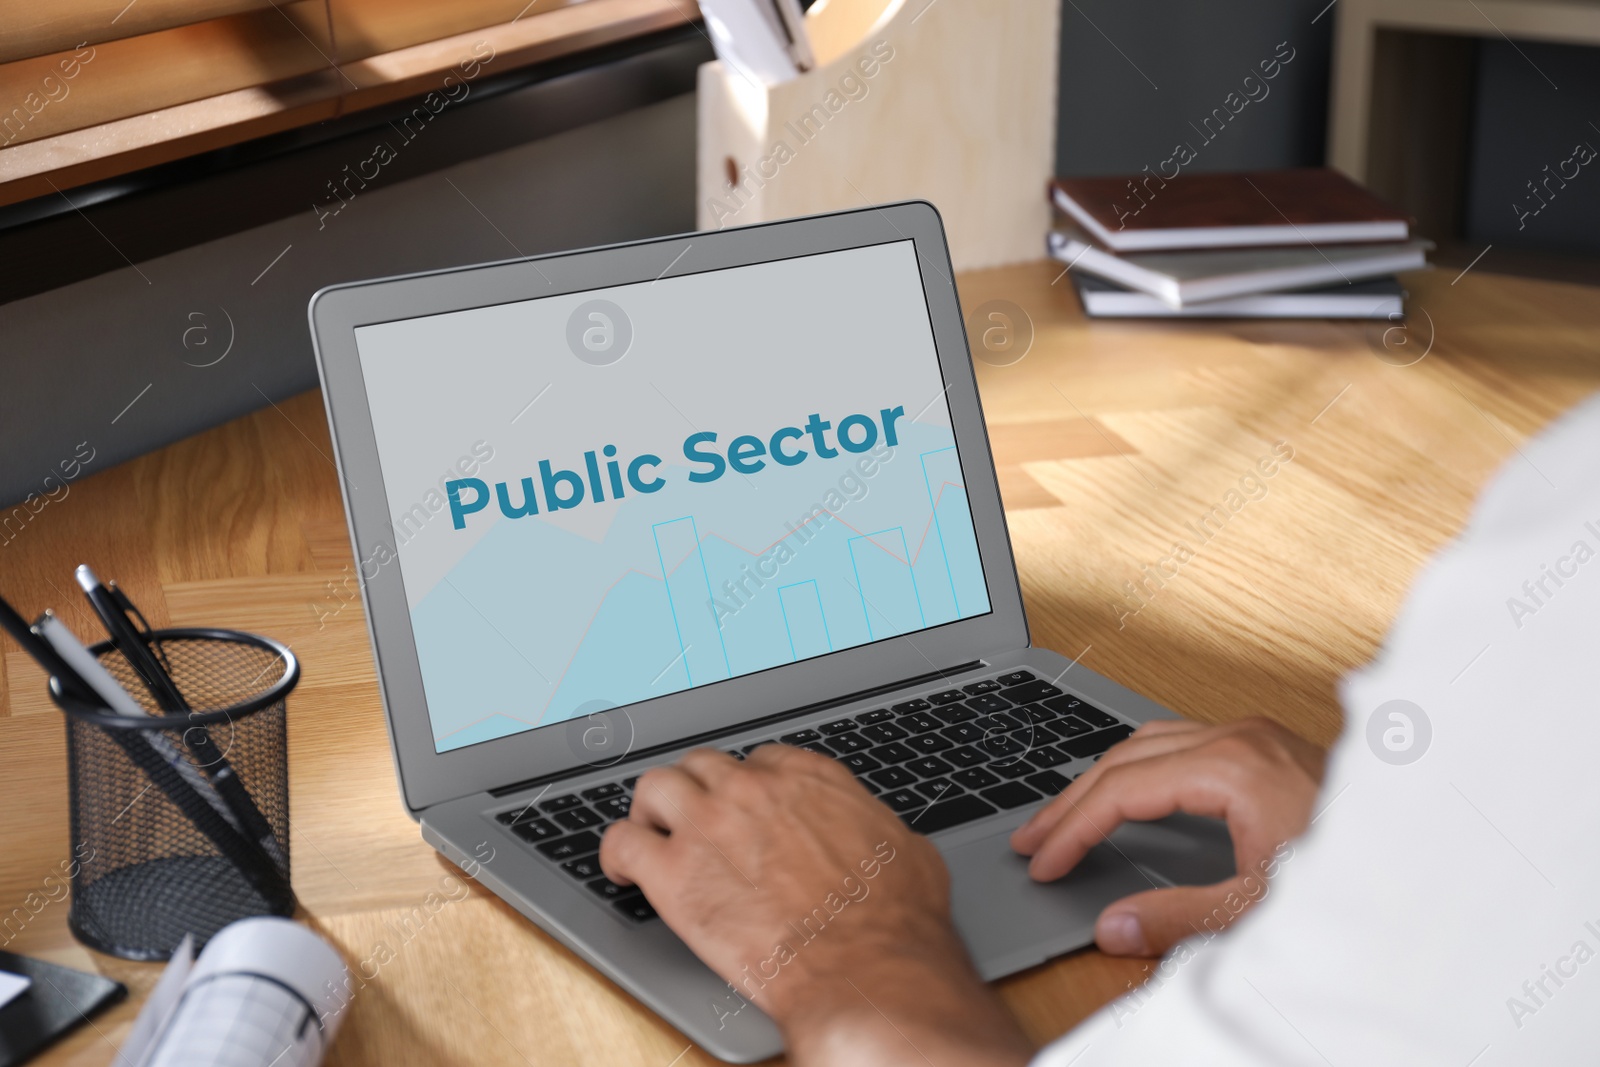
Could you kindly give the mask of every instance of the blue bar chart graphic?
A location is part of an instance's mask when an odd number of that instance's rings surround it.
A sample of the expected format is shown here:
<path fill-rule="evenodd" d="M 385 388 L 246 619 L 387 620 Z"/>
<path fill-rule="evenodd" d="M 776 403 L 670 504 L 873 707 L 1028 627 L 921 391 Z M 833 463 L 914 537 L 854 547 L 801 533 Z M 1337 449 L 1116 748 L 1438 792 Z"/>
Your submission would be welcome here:
<path fill-rule="evenodd" d="M 778 596 L 790 644 L 791 659 L 798 660 L 825 654 L 833 650 L 832 638 L 829 633 L 818 584 L 814 578 L 806 581 L 778 587 Z M 800 591 L 788 596 L 790 590 Z"/>
<path fill-rule="evenodd" d="M 672 614 L 689 685 L 703 684 L 728 677 L 733 673 L 721 630 L 717 623 L 709 575 L 697 527 L 691 515 L 655 524 L 652 529 L 658 560 L 661 564 L 668 604 Z M 668 568 L 668 558 L 678 565 Z"/>

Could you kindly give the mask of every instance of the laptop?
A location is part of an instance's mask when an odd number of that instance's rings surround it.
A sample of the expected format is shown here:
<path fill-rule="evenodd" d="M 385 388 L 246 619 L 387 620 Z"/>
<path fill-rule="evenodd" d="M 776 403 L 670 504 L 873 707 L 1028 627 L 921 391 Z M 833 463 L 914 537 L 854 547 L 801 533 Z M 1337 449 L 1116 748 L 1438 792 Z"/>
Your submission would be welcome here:
<path fill-rule="evenodd" d="M 1095 917 L 1110 900 L 1153 887 L 1214 882 L 1233 874 L 1231 845 L 1220 823 L 1182 816 L 1124 827 L 1057 884 L 1034 884 L 1006 835 L 1140 723 L 1172 713 L 1058 653 L 1031 645 L 941 220 L 930 204 L 910 203 L 339 286 L 313 297 L 310 319 L 402 797 L 426 842 L 719 1059 L 752 1063 L 782 1050 L 772 1020 L 689 952 L 637 889 L 608 882 L 595 856 L 605 827 L 628 814 L 635 779 L 699 745 L 741 756 L 766 742 L 802 746 L 844 762 L 865 788 L 939 846 L 952 871 L 955 921 L 983 976 L 997 979 L 1092 942 Z"/>

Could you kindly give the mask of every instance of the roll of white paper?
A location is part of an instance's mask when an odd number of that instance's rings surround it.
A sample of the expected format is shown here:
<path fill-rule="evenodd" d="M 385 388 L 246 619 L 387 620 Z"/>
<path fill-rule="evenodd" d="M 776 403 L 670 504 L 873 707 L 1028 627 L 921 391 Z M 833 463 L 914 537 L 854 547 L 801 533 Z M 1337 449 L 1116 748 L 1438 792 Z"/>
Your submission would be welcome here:
<path fill-rule="evenodd" d="M 223 929 L 211 940 L 190 971 L 179 1000 L 155 1040 L 146 1067 L 191 1067 L 197 1063 L 234 1067 L 314 1067 L 323 1059 L 341 1020 L 339 991 L 346 987 L 347 968 L 335 950 L 306 927 L 282 918 L 261 917 L 242 920 Z"/>

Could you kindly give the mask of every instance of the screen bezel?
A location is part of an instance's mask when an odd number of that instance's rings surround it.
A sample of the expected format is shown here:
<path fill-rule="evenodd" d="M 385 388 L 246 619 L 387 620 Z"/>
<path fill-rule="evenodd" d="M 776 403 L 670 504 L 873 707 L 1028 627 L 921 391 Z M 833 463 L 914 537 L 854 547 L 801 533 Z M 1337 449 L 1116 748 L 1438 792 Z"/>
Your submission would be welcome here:
<path fill-rule="evenodd" d="M 377 670 L 404 801 L 414 816 L 433 804 L 535 778 L 594 767 L 560 723 L 437 753 L 401 576 L 381 470 L 354 334 L 362 326 L 648 281 L 668 270 L 678 276 L 882 244 L 913 240 L 992 610 L 983 615 L 626 705 L 630 750 L 654 748 L 879 686 L 1027 646 L 1028 633 L 942 222 L 932 205 L 918 201 L 759 225 L 330 287 L 312 296 L 309 315 Z"/>

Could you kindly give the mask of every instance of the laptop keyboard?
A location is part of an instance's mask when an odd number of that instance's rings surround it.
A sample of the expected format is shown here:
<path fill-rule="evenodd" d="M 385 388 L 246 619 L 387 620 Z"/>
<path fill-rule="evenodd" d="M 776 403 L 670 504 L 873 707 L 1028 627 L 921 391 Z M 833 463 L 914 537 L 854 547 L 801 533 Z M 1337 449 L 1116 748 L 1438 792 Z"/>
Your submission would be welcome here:
<path fill-rule="evenodd" d="M 1055 796 L 1091 761 L 1134 732 L 1132 726 L 1022 669 L 726 750 L 740 760 L 763 744 L 780 743 L 808 749 L 842 762 L 866 788 L 898 814 L 913 831 L 930 834 Z M 628 816 L 637 776 L 550 798 L 545 797 L 494 815 L 497 821 L 628 919 L 644 923 L 657 915 L 638 889 L 614 884 L 601 873 L 597 856 L 601 836 L 608 823 Z"/>

